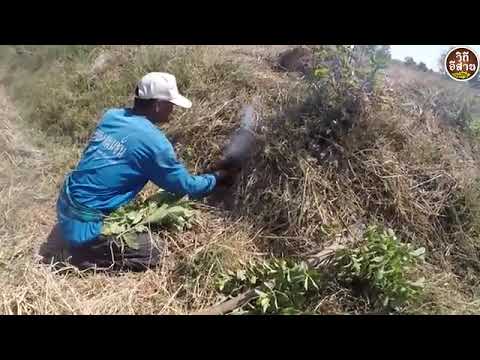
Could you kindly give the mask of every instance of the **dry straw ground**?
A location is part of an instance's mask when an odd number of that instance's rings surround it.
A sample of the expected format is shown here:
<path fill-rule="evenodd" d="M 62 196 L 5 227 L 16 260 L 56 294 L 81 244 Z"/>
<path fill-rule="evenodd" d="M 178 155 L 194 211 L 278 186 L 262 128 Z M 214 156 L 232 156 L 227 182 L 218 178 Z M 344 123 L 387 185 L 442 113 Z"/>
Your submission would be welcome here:
<path fill-rule="evenodd" d="M 296 75 L 275 71 L 270 67 L 274 55 L 284 47 L 198 47 L 194 48 L 100 47 L 88 51 L 81 61 L 59 60 L 35 66 L 33 81 L 11 73 L 5 80 L 11 99 L 2 88 L 0 95 L 0 167 L 0 211 L 2 218 L 0 233 L 0 286 L 2 290 L 0 312 L 11 314 L 185 314 L 211 305 L 222 299 L 213 286 L 213 278 L 224 269 L 234 268 L 243 260 L 287 255 L 304 259 L 329 246 L 356 243 L 361 228 L 373 222 L 380 222 L 393 228 L 403 240 L 427 248 L 427 265 L 421 269 L 429 278 L 423 302 L 407 311 L 433 313 L 468 313 L 477 311 L 477 277 L 480 266 L 478 239 L 478 156 L 475 142 L 451 121 L 445 109 L 448 95 L 431 89 L 444 89 L 437 79 L 419 78 L 417 74 L 399 76 L 401 69 L 392 70 L 382 88 L 374 94 L 358 98 L 351 120 L 356 124 L 352 131 L 327 138 L 316 130 L 324 124 L 323 113 L 307 102 L 305 81 Z M 192 171 L 199 171 L 220 153 L 221 146 L 238 123 L 236 113 L 243 103 L 253 101 L 263 120 L 262 149 L 238 186 L 233 211 L 225 212 L 204 203 L 197 204 L 200 214 L 193 229 L 181 234 L 162 234 L 169 239 L 164 263 L 160 268 L 141 274 L 105 275 L 55 271 L 51 267 L 38 264 L 36 253 L 55 221 L 54 206 L 58 189 L 64 174 L 77 160 L 82 147 L 101 111 L 107 106 L 122 106 L 131 100 L 130 89 L 140 74 L 160 68 L 176 73 L 184 92 L 194 100 L 195 106 L 190 112 L 178 112 L 166 131 L 174 139 L 178 152 Z M 318 300 L 321 313 L 367 312 L 369 306 L 345 289 L 335 287 Z M 30 80 L 42 85 L 31 86 L 27 99 L 18 96 Z M 40 75 L 42 67 L 54 68 L 45 76 Z"/>

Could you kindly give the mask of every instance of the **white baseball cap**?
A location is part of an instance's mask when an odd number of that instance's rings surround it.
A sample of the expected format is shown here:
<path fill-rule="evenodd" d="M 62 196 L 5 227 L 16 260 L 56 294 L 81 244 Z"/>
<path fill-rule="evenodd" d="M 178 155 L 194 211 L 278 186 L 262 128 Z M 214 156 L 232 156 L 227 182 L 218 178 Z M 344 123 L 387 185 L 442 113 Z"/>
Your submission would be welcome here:
<path fill-rule="evenodd" d="M 189 108 L 192 106 L 192 102 L 179 93 L 175 76 L 167 73 L 153 72 L 146 75 L 137 84 L 138 92 L 137 97 L 141 99 L 154 99 L 167 101 L 184 108 Z"/>

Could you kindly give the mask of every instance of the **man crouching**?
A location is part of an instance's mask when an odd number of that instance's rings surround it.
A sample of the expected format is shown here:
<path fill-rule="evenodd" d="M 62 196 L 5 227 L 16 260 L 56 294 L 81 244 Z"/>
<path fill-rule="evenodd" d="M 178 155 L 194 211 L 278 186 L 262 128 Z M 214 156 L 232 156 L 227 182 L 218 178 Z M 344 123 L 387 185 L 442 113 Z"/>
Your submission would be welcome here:
<path fill-rule="evenodd" d="M 71 264 L 81 269 L 92 268 L 119 270 L 141 271 L 159 264 L 162 254 L 163 242 L 159 240 L 154 241 L 148 234 L 138 234 L 136 249 L 121 246 L 114 236 L 102 236 L 103 219 L 109 214 L 132 200 L 143 188 L 150 181 L 168 192 L 181 196 L 187 195 L 192 198 L 199 199 L 209 194 L 218 186 L 229 184 L 234 175 L 231 170 L 221 169 L 200 175 L 192 175 L 177 158 L 173 147 L 162 131 L 155 126 L 167 122 L 174 106 L 189 108 L 193 104 L 179 93 L 175 77 L 169 73 L 148 73 L 141 79 L 136 88 L 134 107 L 113 109 L 106 111 L 89 142 L 76 168 L 66 177 L 57 202 L 57 215 L 58 223 L 52 231 L 47 242 L 41 251 L 45 262 L 51 262 L 55 251 L 62 242 L 66 245 Z"/>

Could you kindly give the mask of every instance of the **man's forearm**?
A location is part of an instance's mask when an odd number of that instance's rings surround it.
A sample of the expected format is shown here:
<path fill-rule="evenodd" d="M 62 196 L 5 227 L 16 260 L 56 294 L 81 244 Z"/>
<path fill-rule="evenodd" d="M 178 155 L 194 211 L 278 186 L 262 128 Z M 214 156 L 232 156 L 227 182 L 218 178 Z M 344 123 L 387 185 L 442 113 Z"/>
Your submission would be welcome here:
<path fill-rule="evenodd" d="M 200 198 L 207 195 L 215 188 L 216 182 L 216 177 L 212 174 L 194 175 L 190 174 L 186 169 L 169 174 L 163 178 L 162 184 L 156 184 L 170 192 L 181 195 L 187 195 L 193 198 Z"/>

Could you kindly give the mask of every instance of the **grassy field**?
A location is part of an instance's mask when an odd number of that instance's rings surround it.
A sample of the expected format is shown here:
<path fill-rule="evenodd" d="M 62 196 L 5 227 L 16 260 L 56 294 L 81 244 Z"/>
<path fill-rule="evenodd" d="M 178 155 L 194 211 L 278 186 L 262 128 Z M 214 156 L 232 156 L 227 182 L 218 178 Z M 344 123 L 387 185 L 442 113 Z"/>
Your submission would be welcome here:
<path fill-rule="evenodd" d="M 475 92 L 432 74 L 426 76 L 397 64 L 389 68 L 373 92 L 365 92 L 345 75 L 335 79 L 310 79 L 277 70 L 271 65 L 284 46 L 61 46 L 25 47 L 1 47 L 0 138 L 0 215 L 2 219 L 0 260 L 1 314 L 186 314 L 204 309 L 234 295 L 256 288 L 257 293 L 244 309 L 260 313 L 478 313 L 479 307 L 480 224 L 479 149 L 474 125 L 468 115 L 476 116 Z M 189 169 L 196 173 L 216 157 L 238 123 L 237 113 L 244 103 L 253 102 L 262 120 L 261 148 L 235 190 L 234 206 L 229 212 L 206 201 L 194 203 L 198 215 L 190 231 L 160 233 L 168 239 L 164 262 L 160 268 L 141 274 L 126 273 L 117 276 L 61 271 L 38 263 L 37 251 L 55 222 L 54 204 L 65 172 L 74 167 L 95 124 L 106 108 L 129 105 L 136 81 L 147 72 L 162 70 L 176 74 L 181 92 L 194 101 L 192 110 L 175 110 L 174 119 L 164 129 Z M 156 190 L 149 184 L 142 197 Z"/>

